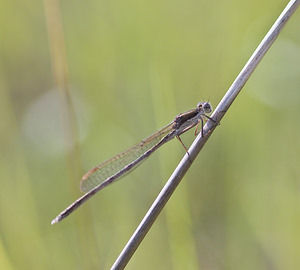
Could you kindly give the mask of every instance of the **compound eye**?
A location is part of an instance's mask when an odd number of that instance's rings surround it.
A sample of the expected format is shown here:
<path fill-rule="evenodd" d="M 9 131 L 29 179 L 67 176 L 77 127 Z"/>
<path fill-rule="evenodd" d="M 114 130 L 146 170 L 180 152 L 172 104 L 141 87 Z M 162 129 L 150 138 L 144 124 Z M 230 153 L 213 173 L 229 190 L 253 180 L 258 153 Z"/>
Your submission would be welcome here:
<path fill-rule="evenodd" d="M 211 107 L 210 103 L 206 102 L 204 103 L 203 104 L 203 111 L 206 113 L 210 113 L 212 111 L 212 107 Z"/>

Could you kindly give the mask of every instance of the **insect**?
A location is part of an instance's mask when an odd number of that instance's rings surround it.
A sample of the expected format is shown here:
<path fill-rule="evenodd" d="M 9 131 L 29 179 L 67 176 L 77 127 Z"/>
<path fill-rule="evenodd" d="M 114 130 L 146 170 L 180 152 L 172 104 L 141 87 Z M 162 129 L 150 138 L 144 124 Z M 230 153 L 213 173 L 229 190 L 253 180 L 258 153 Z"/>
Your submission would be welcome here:
<path fill-rule="evenodd" d="M 196 126 L 195 135 L 196 135 L 200 132 L 203 137 L 203 131 L 204 117 L 213 121 L 207 114 L 211 113 L 212 107 L 209 102 L 199 102 L 196 108 L 186 112 L 177 115 L 173 121 L 153 134 L 127 150 L 101 163 L 89 171 L 83 176 L 80 187 L 82 192 L 87 192 L 63 211 L 50 223 L 53 224 L 57 223 L 65 218 L 91 197 L 99 191 L 110 184 L 118 180 L 135 169 L 139 165 L 156 150 L 167 142 L 176 137 L 180 142 L 188 153 L 187 149 L 184 145 L 179 136 L 192 128 Z M 199 126 L 201 123 L 201 129 L 199 132 Z"/>

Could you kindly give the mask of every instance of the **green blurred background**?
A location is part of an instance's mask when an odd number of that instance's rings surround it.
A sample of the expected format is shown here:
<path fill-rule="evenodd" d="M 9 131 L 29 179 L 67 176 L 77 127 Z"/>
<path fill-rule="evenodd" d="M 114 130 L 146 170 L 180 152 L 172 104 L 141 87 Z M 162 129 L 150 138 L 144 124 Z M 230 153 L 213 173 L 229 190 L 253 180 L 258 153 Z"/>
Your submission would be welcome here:
<path fill-rule="evenodd" d="M 80 196 L 79 183 L 82 175 L 93 166 L 130 146 L 171 121 L 179 113 L 193 108 L 199 101 L 208 100 L 215 107 L 265 34 L 286 5 L 287 1 L 258 0 L 252 1 L 94 1 L 3 1 L 0 5 L 0 141 L 1 145 L 0 176 L 0 269 L 109 269 L 175 167 L 186 152 L 176 140 L 166 145 L 134 172 L 121 181 L 104 190 L 61 223 L 51 226 L 50 221 L 63 209 Z M 300 58 L 300 11 L 298 9 L 224 118 L 128 265 L 126 269 L 300 269 Z M 194 140 L 193 132 L 181 136 L 187 146 Z"/>

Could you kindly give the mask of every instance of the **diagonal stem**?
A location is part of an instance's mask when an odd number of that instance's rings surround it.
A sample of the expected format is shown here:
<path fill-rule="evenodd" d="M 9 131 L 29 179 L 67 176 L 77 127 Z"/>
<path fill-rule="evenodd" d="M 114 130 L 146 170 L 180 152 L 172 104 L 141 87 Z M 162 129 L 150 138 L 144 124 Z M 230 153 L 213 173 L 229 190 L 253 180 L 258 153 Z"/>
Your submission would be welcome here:
<path fill-rule="evenodd" d="M 295 11 L 300 3 L 300 0 L 291 0 L 271 28 L 252 55 L 218 105 L 211 117 L 214 121 L 209 120 L 204 127 L 203 132 L 204 137 L 200 132 L 188 151 L 189 155 L 185 155 L 171 176 L 148 211 L 136 230 L 131 237 L 128 242 L 111 268 L 114 270 L 124 269 L 132 256 L 148 232 L 166 203 L 173 193 L 183 177 L 213 132 L 215 128 L 219 123 L 255 69 L 275 40 L 289 19 Z"/>

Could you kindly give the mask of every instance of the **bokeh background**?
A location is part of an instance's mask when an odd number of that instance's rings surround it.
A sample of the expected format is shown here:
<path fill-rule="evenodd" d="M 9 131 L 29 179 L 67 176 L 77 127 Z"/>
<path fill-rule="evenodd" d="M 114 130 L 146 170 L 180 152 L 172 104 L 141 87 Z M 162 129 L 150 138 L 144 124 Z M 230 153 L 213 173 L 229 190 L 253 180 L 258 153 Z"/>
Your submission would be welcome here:
<path fill-rule="evenodd" d="M 246 1 L 155 1 L 88 0 L 84 1 L 1 1 L 0 14 L 0 146 L 0 269 L 109 269 L 177 164 L 185 153 L 181 145 L 175 140 L 167 144 L 135 171 L 119 182 L 104 190 L 62 222 L 51 227 L 50 222 L 63 209 L 80 196 L 79 183 L 82 175 L 93 166 L 125 149 L 171 121 L 179 113 L 193 108 L 199 101 L 208 100 L 215 107 L 265 34 L 286 5 L 287 1 L 262 0 Z M 300 9 L 291 19 L 224 118 L 128 265 L 126 269 L 300 269 Z M 181 136 L 187 146 L 194 140 L 193 132 Z"/>

